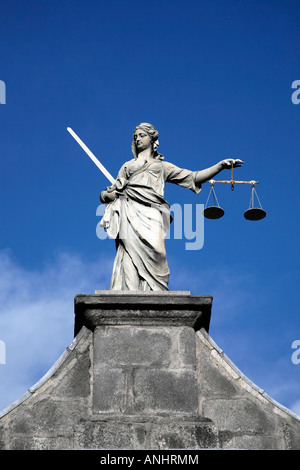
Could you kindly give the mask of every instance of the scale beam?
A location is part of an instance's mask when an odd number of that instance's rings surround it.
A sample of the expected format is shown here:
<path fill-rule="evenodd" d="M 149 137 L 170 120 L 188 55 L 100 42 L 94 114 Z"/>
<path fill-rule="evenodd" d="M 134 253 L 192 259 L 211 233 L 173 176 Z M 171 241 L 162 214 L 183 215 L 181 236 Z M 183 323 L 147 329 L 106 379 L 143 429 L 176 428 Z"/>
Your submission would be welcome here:
<path fill-rule="evenodd" d="M 260 182 L 258 181 L 246 181 L 228 180 L 211 180 L 208 182 L 212 184 L 216 183 L 220 183 L 237 184 L 241 184 L 239 183 L 248 184 L 257 184 Z"/>
<path fill-rule="evenodd" d="M 215 183 L 220 183 L 231 184 L 231 188 L 233 191 L 235 183 L 236 184 L 251 184 L 252 186 L 253 187 L 260 182 L 252 180 L 250 181 L 246 181 L 234 180 L 233 169 L 234 169 L 234 165 L 232 162 L 231 169 L 231 180 L 216 180 L 212 179 L 208 182 L 212 185 Z"/>
<path fill-rule="evenodd" d="M 233 191 L 235 183 L 236 184 L 251 184 L 253 188 L 257 183 L 258 185 L 259 181 L 253 181 L 255 180 L 248 181 L 230 180 L 213 180 L 213 179 L 208 182 L 212 185 L 215 183 L 222 183 L 231 184 L 231 188 Z"/>

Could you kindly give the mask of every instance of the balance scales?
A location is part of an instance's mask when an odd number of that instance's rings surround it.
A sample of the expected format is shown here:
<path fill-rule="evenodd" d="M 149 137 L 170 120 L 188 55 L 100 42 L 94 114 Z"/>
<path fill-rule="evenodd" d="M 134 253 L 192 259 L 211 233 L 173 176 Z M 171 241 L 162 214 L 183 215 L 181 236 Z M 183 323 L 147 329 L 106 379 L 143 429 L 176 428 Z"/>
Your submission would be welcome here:
<path fill-rule="evenodd" d="M 244 217 L 248 220 L 255 221 L 260 220 L 266 217 L 266 213 L 263 209 L 259 200 L 255 186 L 259 182 L 254 180 L 248 181 L 240 181 L 234 180 L 233 173 L 233 165 L 232 163 L 231 172 L 231 180 L 210 180 L 209 182 L 211 186 L 210 190 L 205 206 L 203 213 L 204 216 L 209 219 L 218 219 L 222 217 L 225 213 L 223 209 L 219 205 L 214 186 L 215 183 L 223 183 L 231 185 L 231 190 L 234 190 L 234 184 L 251 184 L 252 187 L 251 192 L 249 208 L 244 212 Z M 214 201 L 213 205 L 208 205 L 209 201 L 212 196 Z M 255 207 L 255 197 L 259 205 Z"/>

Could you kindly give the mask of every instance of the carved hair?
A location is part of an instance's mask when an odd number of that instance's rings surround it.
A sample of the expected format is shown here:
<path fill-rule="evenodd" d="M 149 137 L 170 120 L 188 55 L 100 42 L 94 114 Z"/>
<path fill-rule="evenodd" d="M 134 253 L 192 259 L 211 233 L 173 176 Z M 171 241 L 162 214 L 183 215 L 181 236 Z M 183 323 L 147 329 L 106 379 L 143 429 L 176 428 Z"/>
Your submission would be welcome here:
<path fill-rule="evenodd" d="M 151 139 L 152 145 L 153 146 L 154 158 L 159 159 L 157 160 L 162 160 L 165 158 L 161 154 L 157 152 L 157 149 L 159 145 L 158 136 L 159 134 L 155 127 L 149 123 L 147 123 L 143 122 L 136 126 L 134 133 L 137 129 L 141 129 L 147 133 Z M 134 156 L 134 158 L 137 158 L 137 152 L 136 145 L 134 140 L 133 138 L 132 145 L 132 152 Z"/>

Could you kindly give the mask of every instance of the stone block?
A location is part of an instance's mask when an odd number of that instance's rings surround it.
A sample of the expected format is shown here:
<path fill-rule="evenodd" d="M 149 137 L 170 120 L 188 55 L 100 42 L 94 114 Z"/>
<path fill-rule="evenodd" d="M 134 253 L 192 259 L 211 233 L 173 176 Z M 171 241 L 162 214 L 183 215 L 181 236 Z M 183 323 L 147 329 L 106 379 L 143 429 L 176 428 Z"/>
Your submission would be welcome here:
<path fill-rule="evenodd" d="M 206 399 L 202 406 L 204 416 L 212 420 L 221 432 L 222 431 L 229 430 L 234 433 L 236 432 L 259 433 L 270 434 L 274 432 L 276 419 L 275 417 L 273 418 L 271 414 L 264 411 L 264 409 L 246 398 L 226 399 L 216 398 L 214 399 Z"/>
<path fill-rule="evenodd" d="M 89 395 L 90 391 L 90 363 L 89 350 L 83 353 L 74 363 L 61 380 L 57 385 L 53 392 L 53 396 L 76 397 L 85 397 Z"/>
<path fill-rule="evenodd" d="M 73 448 L 73 438 L 62 437 L 58 436 L 53 437 L 49 437 L 29 436 L 31 437 L 23 436 L 17 436 L 11 440 L 10 449 L 13 450 L 65 450 Z"/>
<path fill-rule="evenodd" d="M 280 438 L 274 436 L 274 435 L 270 436 L 266 436 L 261 434 L 259 435 L 255 434 L 249 435 L 245 434 L 241 435 L 233 436 L 223 444 L 223 449 L 236 449 L 259 450 L 282 450 L 282 442 Z"/>
<path fill-rule="evenodd" d="M 280 427 L 280 434 L 283 438 L 284 444 L 284 448 L 287 450 L 300 450 L 300 434 L 299 425 L 297 421 L 290 421 L 289 423 L 285 421 L 282 421 Z"/>
<path fill-rule="evenodd" d="M 210 349 L 201 347 L 201 349 L 197 351 L 197 361 L 199 380 L 199 393 L 203 396 L 209 397 L 209 396 L 229 398 L 234 397 L 240 392 L 235 380 L 232 380 L 232 376 L 227 373 L 225 369 L 215 362 Z"/>
<path fill-rule="evenodd" d="M 179 341 L 178 352 L 182 366 L 196 367 L 196 363 L 195 340 L 195 333 L 193 329 L 188 327 L 183 327 L 179 334 Z"/>
<path fill-rule="evenodd" d="M 80 424 L 75 430 L 74 439 L 74 449 L 138 449 L 144 445 L 144 440 L 141 436 L 144 432 L 141 433 L 140 430 L 130 423 L 121 421 L 115 422 L 88 422 Z"/>
<path fill-rule="evenodd" d="M 193 371 L 185 370 L 169 370 L 147 369 L 135 370 L 134 376 L 133 393 L 133 408 L 135 412 L 156 413 L 166 412 L 179 413 L 197 413 L 198 407 L 198 394 L 197 383 Z"/>
<path fill-rule="evenodd" d="M 6 434 L 5 429 L 5 425 L 0 423 L 0 449 L 5 449 L 6 447 L 6 441 L 5 443 L 6 439 L 5 438 Z"/>
<path fill-rule="evenodd" d="M 70 436 L 73 432 L 73 426 L 84 415 L 88 412 L 88 404 L 84 398 L 79 400 L 73 398 L 69 400 L 57 399 L 53 399 L 46 397 L 40 400 L 36 397 L 31 397 L 37 400 L 28 406 L 21 406 L 13 411 L 8 428 L 10 438 L 18 435 L 52 437 L 50 436 L 61 435 Z"/>
<path fill-rule="evenodd" d="M 126 392 L 125 386 L 126 384 L 126 379 L 125 372 L 121 369 L 103 369 L 94 370 L 94 379 L 93 402 L 93 408 L 95 412 L 110 413 L 123 413 L 125 408 Z"/>
<path fill-rule="evenodd" d="M 126 366 L 133 367 L 139 365 L 156 366 L 168 366 L 170 362 L 171 344 L 171 335 L 170 330 L 163 328 L 125 327 L 97 327 L 94 333 L 94 368 L 103 367 L 115 367 Z"/>
<path fill-rule="evenodd" d="M 150 438 L 150 449 L 192 449 L 213 448 L 217 448 L 219 445 L 218 432 L 211 423 L 192 423 L 170 422 L 166 424 L 154 424 L 152 430 Z"/>

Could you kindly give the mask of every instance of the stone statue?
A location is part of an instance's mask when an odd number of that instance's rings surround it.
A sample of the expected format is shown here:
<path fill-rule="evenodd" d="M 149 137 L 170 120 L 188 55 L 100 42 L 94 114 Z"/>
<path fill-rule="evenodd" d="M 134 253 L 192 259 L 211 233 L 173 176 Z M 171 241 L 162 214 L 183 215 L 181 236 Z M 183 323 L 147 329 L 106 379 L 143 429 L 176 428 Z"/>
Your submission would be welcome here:
<path fill-rule="evenodd" d="M 164 199 L 164 189 L 166 181 L 188 188 L 197 194 L 201 191 L 201 185 L 226 168 L 241 166 L 243 162 L 238 159 L 226 159 L 209 168 L 198 171 L 192 171 L 180 168 L 164 160 L 163 156 L 158 151 L 158 131 L 150 123 L 141 123 L 134 130 L 132 145 L 132 151 L 134 158 L 124 163 L 119 172 L 115 183 L 101 192 L 100 198 L 101 202 L 107 205 L 100 225 L 107 230 L 108 235 L 116 241 L 117 252 L 114 263 L 110 289 L 115 290 L 129 290 L 152 291 L 168 290 L 169 272 L 166 255 L 165 244 L 165 238 L 171 218 L 168 204 Z"/>

